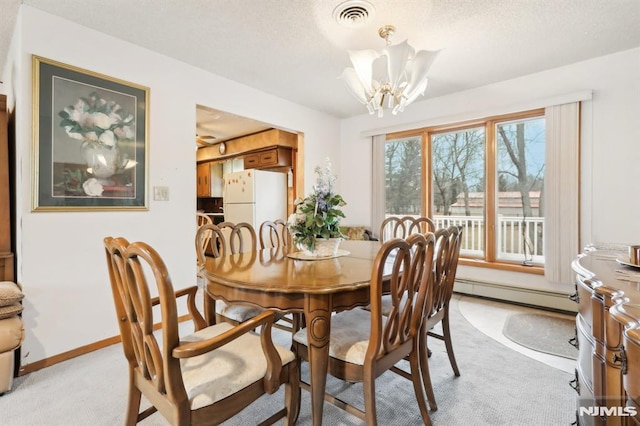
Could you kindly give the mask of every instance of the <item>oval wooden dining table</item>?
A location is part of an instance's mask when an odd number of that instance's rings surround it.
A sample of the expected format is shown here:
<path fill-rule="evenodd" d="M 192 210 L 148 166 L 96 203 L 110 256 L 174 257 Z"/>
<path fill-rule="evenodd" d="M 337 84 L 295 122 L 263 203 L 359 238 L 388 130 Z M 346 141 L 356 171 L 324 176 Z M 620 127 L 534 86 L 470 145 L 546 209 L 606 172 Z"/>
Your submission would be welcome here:
<path fill-rule="evenodd" d="M 207 281 L 206 291 L 209 297 L 229 303 L 251 305 L 283 312 L 303 313 L 306 321 L 309 347 L 310 389 L 311 396 L 313 425 L 321 425 L 329 354 L 330 319 L 332 312 L 368 305 L 371 273 L 375 257 L 381 244 L 374 241 L 345 241 L 341 242 L 340 249 L 350 253 L 339 257 L 320 260 L 302 260 L 288 257 L 295 249 L 289 247 L 267 249 L 207 259 L 202 275 Z M 208 318 L 215 318 L 214 313 L 208 312 Z"/>

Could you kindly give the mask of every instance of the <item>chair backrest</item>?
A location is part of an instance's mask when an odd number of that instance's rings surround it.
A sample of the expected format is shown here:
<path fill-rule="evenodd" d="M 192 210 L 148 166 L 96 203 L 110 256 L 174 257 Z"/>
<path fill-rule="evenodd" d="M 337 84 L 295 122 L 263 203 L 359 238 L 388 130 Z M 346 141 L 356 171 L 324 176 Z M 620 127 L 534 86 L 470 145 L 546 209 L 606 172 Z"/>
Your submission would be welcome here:
<path fill-rule="evenodd" d="M 252 225 L 245 222 L 235 224 L 231 222 L 222 222 L 217 225 L 224 235 L 226 244 L 226 252 L 233 254 L 249 252 L 257 250 L 257 235 Z"/>
<path fill-rule="evenodd" d="M 395 238 L 406 238 L 410 235 L 416 233 L 422 233 L 422 234 L 435 231 L 435 223 L 430 218 L 424 217 L 403 216 L 403 217 L 393 216 L 385 219 L 380 226 L 380 241 L 383 242 Z"/>
<path fill-rule="evenodd" d="M 285 247 L 289 245 L 289 235 L 287 231 L 287 223 L 282 219 L 277 219 L 274 221 L 266 221 L 261 224 L 259 230 L 259 238 L 261 249 L 280 247 Z"/>
<path fill-rule="evenodd" d="M 210 222 L 199 227 L 196 233 L 195 242 L 197 258 L 197 263 L 199 268 L 203 267 L 206 261 L 206 254 L 210 252 L 213 257 L 225 256 L 227 248 L 227 243 L 222 231 L 218 226 Z"/>
<path fill-rule="evenodd" d="M 212 224 L 213 222 L 210 216 L 200 212 L 196 212 L 196 223 L 198 227 L 205 224 Z"/>
<path fill-rule="evenodd" d="M 131 369 L 137 369 L 148 382 L 149 387 L 172 401 L 184 401 L 188 408 L 189 401 L 183 383 L 179 360 L 171 356 L 173 349 L 179 345 L 177 306 L 175 294 L 166 266 L 157 252 L 144 242 L 129 243 L 126 239 L 106 237 L 104 242 L 111 285 L 124 352 Z M 162 327 L 162 345 L 155 337 L 153 328 L 155 323 L 153 306 L 160 303 L 160 312 Z M 150 286 L 153 282 L 157 286 L 158 298 L 152 298 Z"/>
<path fill-rule="evenodd" d="M 439 229 L 435 232 L 436 240 L 436 249 L 435 256 L 433 294 L 430 306 L 427 306 L 426 317 L 432 317 L 437 315 L 449 302 L 452 295 L 456 272 L 459 258 L 462 228 L 457 226 L 449 226 L 451 227 Z"/>
<path fill-rule="evenodd" d="M 200 235 L 200 237 L 196 239 L 196 249 L 198 246 L 206 248 L 210 245 L 210 240 L 213 234 L 210 230 L 208 230 Z M 196 231 L 205 225 L 213 224 L 212 219 L 207 215 L 200 212 L 196 212 L 196 224 L 197 226 Z M 199 258 L 198 260 L 197 265 L 200 266 L 201 264 Z"/>
<path fill-rule="evenodd" d="M 417 338 L 424 314 L 424 310 L 430 295 L 433 276 L 433 265 L 435 245 L 434 233 L 412 234 L 405 240 L 397 238 L 388 241 L 382 245 L 375 259 L 371 279 L 371 338 L 364 362 L 374 362 L 384 360 L 384 364 L 390 366 L 407 355 L 407 345 L 409 341 Z M 388 312 L 383 316 L 382 295 L 387 284 L 392 306 Z"/>

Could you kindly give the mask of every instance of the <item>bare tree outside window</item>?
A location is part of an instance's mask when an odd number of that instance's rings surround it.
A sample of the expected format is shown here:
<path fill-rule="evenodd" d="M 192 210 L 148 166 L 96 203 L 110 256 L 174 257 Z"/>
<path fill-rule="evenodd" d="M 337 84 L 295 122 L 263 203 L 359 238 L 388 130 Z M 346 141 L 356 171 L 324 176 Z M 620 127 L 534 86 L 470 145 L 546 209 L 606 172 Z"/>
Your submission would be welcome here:
<path fill-rule="evenodd" d="M 498 214 L 511 220 L 503 220 L 499 237 L 503 251 L 498 253 L 498 258 L 513 259 L 512 253 L 518 251 L 524 252 L 523 262 L 533 262 L 543 257 L 544 179 L 545 122 L 543 118 L 528 119 L 496 124 L 497 150 L 497 168 L 498 178 L 501 184 L 499 195 Z"/>
<path fill-rule="evenodd" d="M 423 191 L 422 184 L 422 145 L 420 136 L 391 140 L 385 144 L 385 186 L 386 215 L 421 215 Z"/>
<path fill-rule="evenodd" d="M 464 227 L 468 234 L 462 244 L 461 250 L 468 256 L 479 257 L 485 254 L 485 222 L 484 218 L 485 206 L 484 196 L 485 140 L 484 126 L 470 129 L 458 130 L 432 134 L 431 138 L 432 200 L 432 209 L 434 218 L 443 228 L 452 225 L 459 225 Z"/>

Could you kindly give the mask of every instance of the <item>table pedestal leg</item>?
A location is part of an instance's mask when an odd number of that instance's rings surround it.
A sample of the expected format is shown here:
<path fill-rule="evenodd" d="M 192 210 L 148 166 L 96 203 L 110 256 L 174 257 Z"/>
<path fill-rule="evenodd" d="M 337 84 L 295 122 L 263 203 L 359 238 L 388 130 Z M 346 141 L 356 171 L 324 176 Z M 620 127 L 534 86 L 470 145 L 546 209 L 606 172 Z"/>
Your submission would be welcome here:
<path fill-rule="evenodd" d="M 326 379 L 329 357 L 329 345 L 331 310 L 331 295 L 308 295 L 306 299 L 305 308 L 305 315 L 307 326 L 311 397 L 313 425 L 321 426 L 322 422 L 325 388 L 326 390 Z"/>
<path fill-rule="evenodd" d="M 208 326 L 214 325 L 216 323 L 215 308 L 215 300 L 207 293 L 205 288 L 203 306 L 205 320 Z"/>

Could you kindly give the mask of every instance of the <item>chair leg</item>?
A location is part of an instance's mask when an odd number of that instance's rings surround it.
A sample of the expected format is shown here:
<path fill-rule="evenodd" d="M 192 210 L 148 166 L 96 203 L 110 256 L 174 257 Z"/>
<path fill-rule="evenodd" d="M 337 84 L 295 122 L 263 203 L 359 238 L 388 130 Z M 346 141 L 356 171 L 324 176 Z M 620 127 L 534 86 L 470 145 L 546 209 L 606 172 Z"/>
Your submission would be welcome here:
<path fill-rule="evenodd" d="M 437 405 L 430 376 L 428 361 L 427 336 L 427 332 L 425 331 L 421 333 L 421 337 L 419 340 L 419 347 L 418 354 L 420 366 L 420 370 L 422 374 L 422 379 L 430 409 L 433 411 L 437 411 Z"/>
<path fill-rule="evenodd" d="M 375 377 L 370 373 L 365 373 L 365 377 L 362 384 L 364 393 L 365 419 L 367 426 L 373 426 L 377 425 L 376 407 L 375 396 Z"/>
<path fill-rule="evenodd" d="M 141 398 L 141 392 L 135 385 L 134 373 L 130 368 L 129 375 L 129 391 L 126 417 L 125 421 L 125 425 L 130 426 L 135 426 L 138 422 L 138 417 L 140 408 Z"/>
<path fill-rule="evenodd" d="M 446 348 L 449 359 L 454 372 L 455 376 L 460 376 L 460 374 L 454 354 L 452 345 L 450 329 L 449 323 L 448 308 L 447 306 L 445 313 L 442 323 L 443 335 Z"/>
<path fill-rule="evenodd" d="M 425 400 L 422 378 L 420 372 L 421 371 L 419 355 L 417 350 L 414 350 L 410 355 L 409 359 L 410 363 L 411 378 L 413 385 L 415 394 L 423 421 L 425 426 L 430 426 L 431 424 L 430 418 Z"/>
<path fill-rule="evenodd" d="M 287 415 L 285 423 L 289 426 L 293 426 L 296 422 L 298 418 L 300 410 L 301 401 L 300 372 L 299 366 L 300 360 L 298 359 L 294 365 L 289 365 L 289 383 L 285 383 L 285 406 L 287 411 Z"/>

